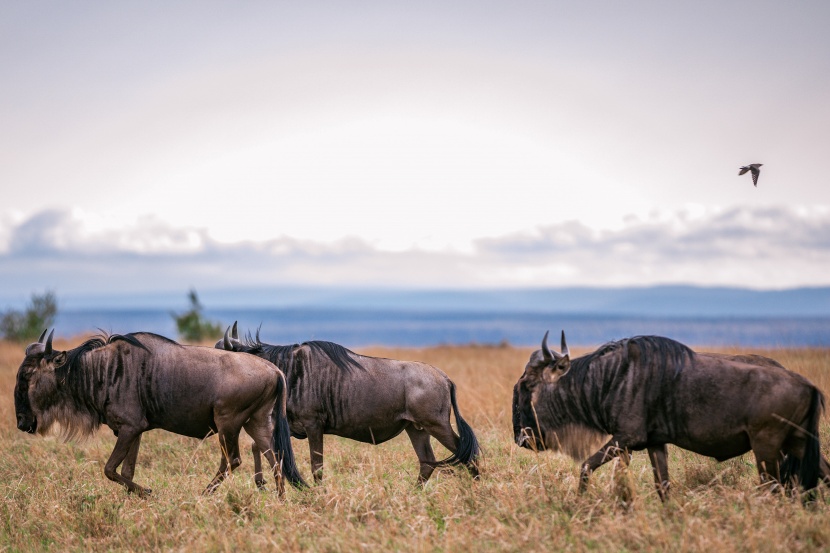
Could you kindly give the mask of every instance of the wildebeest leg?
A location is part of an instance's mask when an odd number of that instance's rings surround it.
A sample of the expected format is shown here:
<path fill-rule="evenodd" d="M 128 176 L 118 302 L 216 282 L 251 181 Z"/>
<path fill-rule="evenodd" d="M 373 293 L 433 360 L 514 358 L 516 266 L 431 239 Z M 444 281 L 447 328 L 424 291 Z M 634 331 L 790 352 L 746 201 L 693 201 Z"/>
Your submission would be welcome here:
<path fill-rule="evenodd" d="M 255 441 L 251 444 L 251 451 L 254 462 L 254 477 L 255 483 L 258 489 L 264 489 L 266 485 L 262 472 L 262 461 L 260 449 Z"/>
<path fill-rule="evenodd" d="M 321 483 L 323 478 L 323 470 L 324 460 L 323 456 L 324 446 L 324 436 L 322 428 L 318 426 L 314 426 L 306 425 L 305 429 L 309 445 L 311 468 L 315 484 Z"/>
<path fill-rule="evenodd" d="M 458 451 L 460 438 L 453 430 L 448 421 L 445 424 L 425 426 L 424 428 L 444 446 L 454 454 Z M 475 480 L 479 475 L 478 466 L 474 461 L 465 465 Z"/>
<path fill-rule="evenodd" d="M 234 430 L 220 430 L 219 435 L 220 446 L 222 451 L 220 466 L 216 474 L 203 493 L 207 494 L 213 493 L 219 485 L 230 473 L 241 464 L 238 441 L 239 433 L 239 429 Z"/>
<path fill-rule="evenodd" d="M 121 475 L 130 480 L 132 480 L 134 475 L 141 439 L 141 435 L 140 433 L 131 446 L 121 468 Z"/>
<path fill-rule="evenodd" d="M 140 436 L 143 431 L 131 428 L 120 427 L 118 437 L 115 446 L 104 468 L 104 471 L 107 478 L 126 487 L 129 492 L 136 492 L 142 497 L 152 492 L 149 488 L 143 488 L 132 481 L 132 479 L 118 474 L 117 469 L 128 455 L 134 443 Z"/>
<path fill-rule="evenodd" d="M 613 436 L 609 441 L 583 463 L 580 474 L 579 492 L 581 493 L 585 491 L 592 472 L 604 464 L 619 456 L 626 451 L 626 447 L 619 437 Z"/>
<path fill-rule="evenodd" d="M 430 434 L 423 430 L 416 429 L 414 425 L 410 425 L 405 428 L 418 458 L 420 465 L 420 470 L 418 480 L 419 484 L 425 484 L 432 474 L 434 470 L 435 456 L 430 441 Z"/>
<path fill-rule="evenodd" d="M 827 459 L 823 456 L 821 456 L 819 467 L 819 476 L 822 481 L 830 488 L 830 464 Z"/>
<path fill-rule="evenodd" d="M 777 492 L 781 490 L 781 484 L 779 461 L 781 455 L 779 447 L 770 447 L 763 444 L 761 445 L 753 444 L 753 449 L 756 459 L 757 469 L 759 473 L 761 485 L 763 486 L 768 485 L 771 491 Z"/>
<path fill-rule="evenodd" d="M 270 426 L 266 421 L 270 420 L 267 416 L 262 420 L 255 418 L 250 419 L 245 425 L 245 430 L 254 441 L 252 447 L 252 451 L 255 461 L 255 477 L 260 479 L 256 481 L 258 486 L 261 490 L 265 487 L 265 483 L 262 477 L 262 471 L 261 454 L 264 454 L 271 467 L 275 480 L 279 497 L 283 498 L 285 494 L 284 480 L 282 474 L 281 465 L 271 448 L 271 438 L 272 434 Z"/>
<path fill-rule="evenodd" d="M 656 488 L 661 501 L 666 501 L 670 485 L 667 460 L 667 446 L 663 444 L 658 446 L 650 446 L 647 448 L 650 461 L 652 465 Z"/>

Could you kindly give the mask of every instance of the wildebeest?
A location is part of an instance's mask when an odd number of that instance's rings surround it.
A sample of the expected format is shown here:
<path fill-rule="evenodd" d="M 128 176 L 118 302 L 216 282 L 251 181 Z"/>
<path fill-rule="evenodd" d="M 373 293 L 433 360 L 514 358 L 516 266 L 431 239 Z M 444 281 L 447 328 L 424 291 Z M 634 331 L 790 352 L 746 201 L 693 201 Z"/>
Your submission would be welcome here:
<path fill-rule="evenodd" d="M 308 438 L 313 477 L 316 482 L 322 481 L 324 434 L 333 434 L 366 443 L 380 444 L 406 431 L 420 462 L 419 482 L 426 483 L 437 466 L 464 464 L 474 477 L 478 476 L 479 445 L 472 429 L 461 416 L 456 400 L 456 387 L 446 374 L 432 366 L 421 362 L 386 359 L 359 355 L 338 344 L 324 341 L 315 341 L 283 346 L 261 343 L 258 331 L 254 340 L 250 335 L 243 341 L 239 339 L 236 322 L 231 336 L 227 330 L 223 339 L 216 343 L 217 348 L 256 355 L 277 365 L 285 374 L 288 385 L 287 415 L 292 435 L 297 438 Z M 430 441 L 431 435 L 453 453 L 447 459 L 436 461 Z M 451 409 L 455 414 L 458 436 L 454 432 L 450 423 Z M 257 443 L 252 446 L 255 459 L 258 464 Z"/>
<path fill-rule="evenodd" d="M 19 369 L 14 394 L 18 429 L 30 433 L 45 433 L 57 422 L 66 438 L 90 435 L 102 424 L 109 426 L 118 439 L 104 469 L 106 477 L 143 496 L 152 491 L 135 483 L 133 477 L 142 433 L 157 428 L 195 438 L 202 438 L 217 433 L 222 452 L 219 470 L 205 491 L 210 493 L 240 462 L 238 438 L 243 427 L 265 454 L 272 468 L 280 497 L 284 494 L 283 476 L 300 488 L 304 483 L 295 466 L 286 416 L 286 390 L 284 374 L 271 364 L 251 356 L 239 356 L 207 347 L 185 346 L 155 334 L 141 333 L 93 337 L 69 352 L 52 349 L 53 330 L 44 345 L 41 340 L 27 347 L 25 357 Z"/>
<path fill-rule="evenodd" d="M 592 472 L 605 463 L 632 450 L 648 449 L 659 496 L 665 500 L 669 482 L 666 445 L 671 444 L 722 461 L 753 450 L 762 483 L 799 483 L 807 490 L 814 488 L 820 477 L 830 486 L 830 467 L 819 451 L 818 424 L 825 403 L 822 393 L 804 377 L 789 371 L 775 361 L 759 356 L 696 353 L 686 346 L 664 337 L 640 336 L 609 343 L 589 354 L 571 361 L 563 331 L 561 354 L 549 350 L 546 332 L 541 349 L 534 352 L 513 391 L 513 430 L 516 443 L 524 448 L 562 450 L 583 461 L 586 443 L 604 444 L 581 464 L 580 491 L 584 490 Z"/>

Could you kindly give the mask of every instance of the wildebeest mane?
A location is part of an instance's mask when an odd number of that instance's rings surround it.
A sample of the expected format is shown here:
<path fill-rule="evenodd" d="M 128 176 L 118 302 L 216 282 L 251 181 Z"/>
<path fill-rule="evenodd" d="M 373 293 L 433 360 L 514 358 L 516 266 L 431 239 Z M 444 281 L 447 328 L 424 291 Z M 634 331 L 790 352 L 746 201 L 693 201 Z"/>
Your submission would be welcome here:
<path fill-rule="evenodd" d="M 71 373 L 73 369 L 78 367 L 81 357 L 88 352 L 95 350 L 115 342 L 123 341 L 140 348 L 149 351 L 138 339 L 135 334 L 129 334 L 123 335 L 115 334 L 111 335 L 104 334 L 91 337 L 79 346 L 67 352 L 67 357 L 66 362 L 58 369 L 64 369 L 66 373 Z M 159 336 L 158 337 L 169 341 L 169 339 Z"/>
<path fill-rule="evenodd" d="M 652 383 L 644 390 L 646 402 L 659 401 L 663 393 L 664 385 L 678 376 L 694 359 L 695 353 L 685 345 L 667 338 L 656 336 L 638 336 L 606 343 L 595 351 L 571 361 L 571 368 L 561 380 L 559 388 L 565 396 L 576 400 L 571 407 L 579 411 L 582 419 L 593 427 L 603 430 L 607 428 L 602 412 L 587 407 L 603 404 L 605 398 L 620 388 L 620 383 L 627 378 Z M 631 370 L 638 371 L 639 374 L 628 375 Z M 632 351 L 636 351 L 636 359 L 632 355 Z"/>
<path fill-rule="evenodd" d="M 331 342 L 314 340 L 292 345 L 271 345 L 260 341 L 259 330 L 253 338 L 249 333 L 245 340 L 245 351 L 252 354 L 265 356 L 268 360 L 284 370 L 288 367 L 293 366 L 293 351 L 300 346 L 308 346 L 313 353 L 324 355 L 342 370 L 349 371 L 353 368 L 362 369 L 362 365 L 355 359 L 358 355 L 343 346 Z"/>

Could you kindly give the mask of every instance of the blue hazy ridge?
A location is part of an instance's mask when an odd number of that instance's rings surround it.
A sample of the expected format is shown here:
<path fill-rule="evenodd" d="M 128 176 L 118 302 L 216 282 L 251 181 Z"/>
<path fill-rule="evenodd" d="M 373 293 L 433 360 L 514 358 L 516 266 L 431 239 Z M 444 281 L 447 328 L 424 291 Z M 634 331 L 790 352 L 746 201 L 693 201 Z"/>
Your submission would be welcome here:
<path fill-rule="evenodd" d="M 550 329 L 557 345 L 559 332 L 564 329 L 571 345 L 599 345 L 607 341 L 640 334 L 664 335 L 691 345 L 763 347 L 808 347 L 830 346 L 830 317 L 659 317 L 496 312 L 456 312 L 309 309 L 237 309 L 205 310 L 205 317 L 226 327 L 238 319 L 241 331 L 254 333 L 260 327 L 262 340 L 270 343 L 285 344 L 317 339 L 332 341 L 351 347 L 375 345 L 421 347 L 443 344 L 496 344 L 504 342 L 518 346 L 538 345 L 545 331 Z M 132 310 L 85 310 L 60 312 L 55 323 L 59 335 L 72 336 L 100 328 L 109 333 L 148 331 L 176 338 L 176 326 L 169 310 Z"/>

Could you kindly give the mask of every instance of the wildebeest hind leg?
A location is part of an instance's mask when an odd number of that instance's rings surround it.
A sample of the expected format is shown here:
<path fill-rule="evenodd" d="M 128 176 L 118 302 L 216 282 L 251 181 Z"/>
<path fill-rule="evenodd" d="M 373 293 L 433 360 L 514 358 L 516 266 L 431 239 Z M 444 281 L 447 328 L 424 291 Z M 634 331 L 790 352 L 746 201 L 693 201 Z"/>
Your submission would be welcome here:
<path fill-rule="evenodd" d="M 581 468 L 579 490 L 580 493 L 584 492 L 586 488 L 591 475 L 595 470 L 604 464 L 614 459 L 627 451 L 627 446 L 620 437 L 614 436 L 610 440 L 595 453 L 584 462 Z"/>
<path fill-rule="evenodd" d="M 755 455 L 756 459 L 757 468 L 762 486 L 769 486 L 770 491 L 777 492 L 781 490 L 780 481 L 781 481 L 779 464 L 780 452 L 778 448 L 758 446 L 753 446 L 753 451 Z"/>
<path fill-rule="evenodd" d="M 323 479 L 323 473 L 324 459 L 323 455 L 324 447 L 324 434 L 322 428 L 315 426 L 305 425 L 306 432 L 309 445 L 311 468 L 315 484 L 320 484 Z"/>
<path fill-rule="evenodd" d="M 821 456 L 819 467 L 819 478 L 823 481 L 826 486 L 830 487 L 830 464 L 827 459 L 823 456 Z"/>
<path fill-rule="evenodd" d="M 219 440 L 222 454 L 219 469 L 209 485 L 208 485 L 203 493 L 208 494 L 214 492 L 221 482 L 236 468 L 241 464 L 238 441 L 239 435 L 239 429 L 234 430 L 219 431 Z"/>
<path fill-rule="evenodd" d="M 143 431 L 131 428 L 120 427 L 118 436 L 115 447 L 103 469 L 107 478 L 126 487 L 129 492 L 135 492 L 143 497 L 152 491 L 148 488 L 144 488 L 138 485 L 129 478 L 117 473 L 117 469 L 128 455 L 133 444 L 140 436 Z"/>
<path fill-rule="evenodd" d="M 262 476 L 262 469 L 261 454 L 264 454 L 271 468 L 276 484 L 278 494 L 280 498 L 284 497 L 285 491 L 284 482 L 281 467 L 271 446 L 271 430 L 268 424 L 256 418 L 252 418 L 245 425 L 245 430 L 254 441 L 252 447 L 252 451 L 255 461 L 255 477 L 260 479 L 255 481 L 260 489 L 264 489 L 265 485 L 264 479 Z"/>
<path fill-rule="evenodd" d="M 262 459 L 261 452 L 255 441 L 251 445 L 251 451 L 254 462 L 254 478 L 257 488 L 261 490 L 265 488 L 266 484 L 262 472 Z"/>
<path fill-rule="evenodd" d="M 416 429 L 412 424 L 405 428 L 418 458 L 420 465 L 418 481 L 422 485 L 428 481 L 434 470 L 435 456 L 430 441 L 430 434 L 423 430 Z"/>
<path fill-rule="evenodd" d="M 656 489 L 661 501 L 666 501 L 669 489 L 669 476 L 667 460 L 667 446 L 663 444 L 658 446 L 651 446 L 647 448 L 650 461 L 652 465 Z"/>

